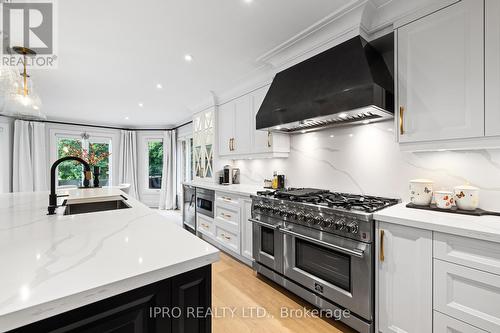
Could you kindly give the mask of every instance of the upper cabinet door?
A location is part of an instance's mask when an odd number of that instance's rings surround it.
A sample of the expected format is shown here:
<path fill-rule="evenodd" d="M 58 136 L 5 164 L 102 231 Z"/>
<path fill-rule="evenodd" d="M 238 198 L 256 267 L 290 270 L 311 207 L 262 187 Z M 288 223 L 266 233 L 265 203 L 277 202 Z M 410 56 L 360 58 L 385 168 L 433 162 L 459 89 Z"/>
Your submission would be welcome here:
<path fill-rule="evenodd" d="M 266 131 L 260 130 L 256 130 L 256 116 L 261 106 L 269 88 L 269 86 L 266 86 L 254 92 L 253 97 L 253 110 L 252 127 L 255 132 L 254 135 L 254 149 L 256 153 L 266 153 L 272 151 L 272 133 Z"/>
<path fill-rule="evenodd" d="M 478 137 L 484 137 L 484 1 L 472 0 L 463 0 L 459 2 L 404 26 L 398 29 L 397 34 L 398 99 L 399 105 L 398 116 L 400 116 L 399 142 L 411 142 Z"/>
<path fill-rule="evenodd" d="M 252 139 L 253 129 L 251 125 L 252 121 L 252 97 L 249 93 L 235 100 L 234 104 L 235 106 L 235 113 L 234 118 L 235 122 L 234 127 L 233 152 L 235 154 L 246 154 L 251 152 L 252 144 Z"/>
<path fill-rule="evenodd" d="M 486 84 L 485 97 L 486 108 L 485 117 L 485 128 L 486 136 L 496 136 L 500 135 L 500 1 L 496 0 L 486 0 L 485 16 L 485 39 L 486 43 L 485 48 L 485 56 L 486 64 L 485 79 Z"/>
<path fill-rule="evenodd" d="M 218 129 L 219 155 L 228 155 L 232 153 L 233 146 L 232 142 L 234 137 L 234 121 L 235 123 L 234 114 L 234 103 L 227 103 L 220 106 L 218 112 Z"/>

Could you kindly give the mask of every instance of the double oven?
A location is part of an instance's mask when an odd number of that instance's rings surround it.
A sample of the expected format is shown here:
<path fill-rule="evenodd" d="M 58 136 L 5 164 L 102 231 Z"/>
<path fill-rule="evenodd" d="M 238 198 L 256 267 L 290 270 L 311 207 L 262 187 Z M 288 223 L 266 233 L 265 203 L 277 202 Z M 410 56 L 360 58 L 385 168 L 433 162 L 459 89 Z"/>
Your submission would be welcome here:
<path fill-rule="evenodd" d="M 256 271 L 322 309 L 349 311 L 348 315 L 339 319 L 360 332 L 373 332 L 374 308 L 374 252 L 373 243 L 349 238 L 299 224 L 287 222 L 286 218 L 281 219 L 264 215 L 252 210 L 253 236 L 253 252 Z M 364 233 L 372 231 L 364 229 Z M 372 239 L 369 234 L 367 240 Z"/>

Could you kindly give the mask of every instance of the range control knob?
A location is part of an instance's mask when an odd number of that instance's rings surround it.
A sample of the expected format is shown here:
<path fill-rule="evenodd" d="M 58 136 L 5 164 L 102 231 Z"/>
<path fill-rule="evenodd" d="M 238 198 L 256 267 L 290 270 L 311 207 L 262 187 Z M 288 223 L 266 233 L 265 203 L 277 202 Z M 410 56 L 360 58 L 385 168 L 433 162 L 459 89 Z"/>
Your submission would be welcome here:
<path fill-rule="evenodd" d="M 346 222 L 345 218 L 341 218 L 336 221 L 335 220 L 334 227 L 335 229 L 343 231 L 346 227 Z"/>
<path fill-rule="evenodd" d="M 300 211 L 298 211 L 297 214 L 296 213 L 298 219 L 302 220 L 306 217 L 305 216 L 304 212 Z"/>
<path fill-rule="evenodd" d="M 329 218 L 324 221 L 324 225 L 323 226 L 328 228 L 332 228 L 334 226 L 335 222 L 335 220 L 331 218 Z"/>
<path fill-rule="evenodd" d="M 313 223 L 316 225 L 322 225 L 322 222 L 325 220 L 320 216 L 315 216 L 313 219 Z"/>
<path fill-rule="evenodd" d="M 311 213 L 306 213 L 304 216 L 305 220 L 308 222 L 312 222 L 313 216 Z"/>
<path fill-rule="evenodd" d="M 359 230 L 359 224 L 358 226 L 357 222 L 349 222 L 351 223 L 347 224 L 347 228 L 348 232 L 355 234 L 357 234 Z"/>

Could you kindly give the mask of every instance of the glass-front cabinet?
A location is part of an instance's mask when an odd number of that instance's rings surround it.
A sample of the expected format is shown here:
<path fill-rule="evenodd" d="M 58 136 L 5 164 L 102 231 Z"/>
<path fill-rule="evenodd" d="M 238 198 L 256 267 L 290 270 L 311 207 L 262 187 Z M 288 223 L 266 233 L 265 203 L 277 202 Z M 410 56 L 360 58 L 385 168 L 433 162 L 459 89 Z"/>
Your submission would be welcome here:
<path fill-rule="evenodd" d="M 196 114 L 193 119 L 193 160 L 194 180 L 212 180 L 213 176 L 214 152 L 214 123 L 215 113 L 213 108 Z"/>

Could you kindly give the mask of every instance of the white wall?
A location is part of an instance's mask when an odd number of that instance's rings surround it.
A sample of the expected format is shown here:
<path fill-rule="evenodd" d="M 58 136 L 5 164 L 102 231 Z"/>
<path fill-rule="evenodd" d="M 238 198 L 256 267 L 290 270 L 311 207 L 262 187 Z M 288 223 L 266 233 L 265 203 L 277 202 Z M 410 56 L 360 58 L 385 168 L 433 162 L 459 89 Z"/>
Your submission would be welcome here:
<path fill-rule="evenodd" d="M 454 151 L 415 153 L 401 152 L 392 132 L 393 121 L 375 124 L 325 130 L 314 133 L 296 135 L 292 136 L 290 157 L 286 159 L 234 161 L 235 166 L 241 168 L 242 183 L 257 184 L 261 185 L 264 178 L 270 178 L 274 170 L 286 172 L 287 186 L 302 187 L 306 186 L 327 189 L 334 191 L 369 194 L 381 196 L 396 197 L 408 200 L 408 180 L 418 178 L 429 178 L 435 181 L 435 189 L 451 189 L 456 185 L 467 183 L 481 187 L 481 200 L 480 204 L 482 208 L 500 211 L 500 149 L 491 150 Z"/>
<path fill-rule="evenodd" d="M 9 118 L 3 117 L 0 116 L 0 154 L 1 158 L 0 169 L 0 193 L 4 193 L 12 191 L 12 181 L 11 183 L 12 175 L 12 157 L 13 135 L 13 120 Z"/>

